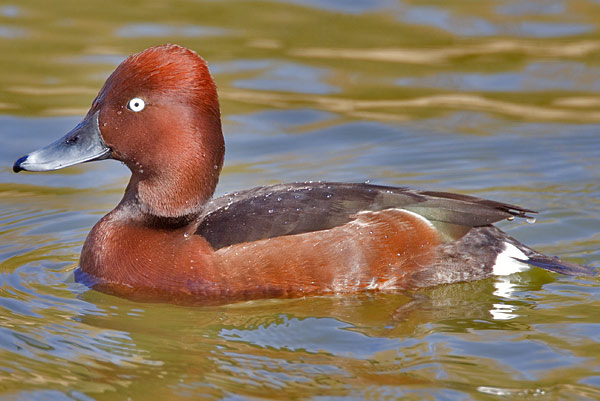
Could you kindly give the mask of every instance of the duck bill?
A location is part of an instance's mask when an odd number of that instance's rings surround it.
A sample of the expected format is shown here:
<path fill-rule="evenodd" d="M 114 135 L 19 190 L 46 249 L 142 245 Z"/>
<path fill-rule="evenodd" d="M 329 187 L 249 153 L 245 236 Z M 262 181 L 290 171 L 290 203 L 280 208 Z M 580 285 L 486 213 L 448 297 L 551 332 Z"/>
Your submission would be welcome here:
<path fill-rule="evenodd" d="M 18 159 L 13 166 L 13 172 L 26 171 L 39 172 L 57 170 L 77 164 L 97 160 L 105 159 L 111 157 L 111 150 L 104 142 L 101 136 L 98 120 L 98 111 L 94 114 L 87 117 L 62 138 L 47 146 L 32 152 Z"/>

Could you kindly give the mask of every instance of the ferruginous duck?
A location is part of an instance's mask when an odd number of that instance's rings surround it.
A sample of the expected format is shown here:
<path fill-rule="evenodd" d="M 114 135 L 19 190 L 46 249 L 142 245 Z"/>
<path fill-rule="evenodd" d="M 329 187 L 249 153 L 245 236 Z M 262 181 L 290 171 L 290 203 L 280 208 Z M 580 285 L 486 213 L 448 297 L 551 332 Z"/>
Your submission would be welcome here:
<path fill-rule="evenodd" d="M 251 189 L 212 199 L 224 159 L 224 147 L 217 91 L 205 61 L 193 51 L 174 44 L 151 47 L 124 60 L 108 78 L 82 122 L 58 141 L 16 160 L 13 171 L 50 171 L 89 161 L 113 158 L 122 162 L 133 172 L 121 202 L 95 225 L 85 241 L 75 279 L 100 291 L 136 300 L 190 304 L 218 303 L 270 297 L 286 297 L 366 291 L 411 289 L 509 274 L 532 265 L 564 274 L 594 274 L 592 269 L 545 256 L 512 238 L 491 224 L 504 219 L 527 218 L 533 211 L 512 205 L 463 195 L 364 184 L 327 182 L 279 184 Z"/>

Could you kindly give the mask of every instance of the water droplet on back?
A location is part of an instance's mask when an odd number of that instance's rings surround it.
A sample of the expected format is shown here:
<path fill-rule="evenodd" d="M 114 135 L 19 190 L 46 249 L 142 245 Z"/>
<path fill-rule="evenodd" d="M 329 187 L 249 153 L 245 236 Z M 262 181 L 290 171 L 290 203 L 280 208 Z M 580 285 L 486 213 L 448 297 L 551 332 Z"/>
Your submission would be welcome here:
<path fill-rule="evenodd" d="M 514 221 L 515 217 L 514 216 L 510 216 L 506 218 L 508 219 L 506 220 L 510 221 Z"/>
<path fill-rule="evenodd" d="M 534 224 L 536 222 L 536 218 L 534 217 L 530 217 L 526 219 L 527 223 L 532 224 Z"/>

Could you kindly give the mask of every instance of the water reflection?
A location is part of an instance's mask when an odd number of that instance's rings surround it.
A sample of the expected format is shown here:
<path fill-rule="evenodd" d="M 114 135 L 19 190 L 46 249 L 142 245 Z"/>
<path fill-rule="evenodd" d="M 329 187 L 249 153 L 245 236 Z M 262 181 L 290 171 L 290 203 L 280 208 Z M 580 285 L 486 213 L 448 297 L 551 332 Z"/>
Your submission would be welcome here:
<path fill-rule="evenodd" d="M 473 44 L 449 45 L 437 48 L 380 48 L 372 49 L 308 48 L 298 48 L 290 51 L 291 55 L 314 58 L 340 58 L 358 60 L 381 61 L 396 63 L 427 64 L 436 64 L 463 57 L 474 56 L 512 54 L 520 54 L 532 56 L 577 57 L 586 56 L 600 49 L 600 43 L 593 41 L 576 41 L 562 44 L 556 43 L 548 43 L 520 40 L 493 40 L 480 44 Z"/>
<path fill-rule="evenodd" d="M 519 72 L 508 72 L 489 74 L 470 73 L 466 74 L 437 74 L 419 78 L 404 78 L 397 81 L 400 86 L 418 86 L 439 88 L 462 91 L 509 92 L 531 92 L 561 90 L 568 90 L 586 92 L 596 92 L 600 90 L 600 83 L 597 78 L 600 74 L 600 69 L 591 68 L 581 63 L 569 62 L 539 62 L 529 64 Z"/>
<path fill-rule="evenodd" d="M 238 88 L 265 91 L 277 91 L 298 93 L 327 94 L 338 93 L 341 89 L 321 81 L 328 76 L 327 70 L 310 67 L 298 64 L 270 62 L 266 64 L 270 67 L 255 78 L 238 79 L 233 82 L 233 86 Z M 257 65 L 258 62 L 253 62 L 252 65 Z"/>
<path fill-rule="evenodd" d="M 396 109 L 403 111 L 409 109 L 413 114 L 422 109 L 432 110 L 457 109 L 466 109 L 491 113 L 498 113 L 512 117 L 535 120 L 578 121 L 583 120 L 593 122 L 600 122 L 600 112 L 587 110 L 573 110 L 562 108 L 529 105 L 521 103 L 496 100 L 473 94 L 444 94 L 429 96 L 425 96 L 404 100 L 365 100 L 310 96 L 269 93 L 256 93 L 237 90 L 229 90 L 221 92 L 221 97 L 225 99 L 264 105 L 274 105 L 280 107 L 291 107 L 300 103 L 309 103 L 316 104 L 323 109 L 334 112 L 345 112 L 351 117 L 358 118 L 362 116 L 361 111 L 375 109 L 379 110 Z M 386 113 L 381 112 L 382 116 L 389 113 L 390 117 L 398 112 L 390 111 Z"/>
<path fill-rule="evenodd" d="M 25 0 L 0 6 L 1 69 L 0 80 L 0 218 L 0 361 L 2 396 L 17 399 L 266 399 L 475 399 L 501 397 L 598 399 L 598 279 L 563 278 L 535 269 L 502 279 L 438 287 L 420 292 L 252 302 L 209 308 L 191 308 L 130 302 L 91 291 L 72 281 L 81 246 L 90 227 L 119 201 L 128 177 L 127 169 L 115 162 L 94 163 L 49 174 L 12 175 L 11 166 L 15 158 L 62 135 L 80 121 L 109 72 L 127 55 L 157 43 L 174 42 L 193 48 L 208 60 L 220 90 L 228 159 L 217 193 L 276 182 L 314 180 L 360 181 L 467 193 L 520 204 L 543 212 L 536 224 L 502 222 L 501 227 L 525 243 L 579 263 L 600 266 L 600 165 L 598 73 L 598 2 L 570 0 L 424 3 L 388 0 L 368 1 L 151 1 L 142 6 L 110 0 L 91 0 L 75 8 L 72 3 Z"/>
<path fill-rule="evenodd" d="M 179 26 L 175 26 L 164 24 L 155 24 L 148 23 L 144 24 L 130 24 L 117 29 L 115 35 L 119 37 L 130 38 L 152 37 L 161 38 L 167 36 L 184 37 L 195 37 L 218 36 L 226 34 L 226 30 L 219 28 L 193 25 Z"/>
<path fill-rule="evenodd" d="M 12 39 L 21 37 L 25 37 L 27 35 L 27 31 L 23 29 L 0 25 L 0 38 Z"/>
<path fill-rule="evenodd" d="M 593 24 L 529 21 L 525 20 L 519 21 L 503 20 L 497 23 L 484 18 L 473 16 L 458 15 L 444 8 L 425 6 L 411 6 L 402 8 L 397 14 L 399 19 L 407 24 L 424 25 L 445 30 L 459 36 L 475 37 L 508 36 L 551 38 L 580 35 L 591 31 L 595 28 Z M 531 15 L 531 12 L 515 11 L 514 7 L 506 14 L 519 15 Z M 555 12 L 545 12 L 541 14 L 551 15 Z"/>
<path fill-rule="evenodd" d="M 277 0 L 286 3 L 290 3 L 312 8 L 322 9 L 323 10 L 351 14 L 360 14 L 380 10 L 389 6 L 393 6 L 394 2 L 389 0 L 355 0 L 351 1 L 339 0 Z"/>

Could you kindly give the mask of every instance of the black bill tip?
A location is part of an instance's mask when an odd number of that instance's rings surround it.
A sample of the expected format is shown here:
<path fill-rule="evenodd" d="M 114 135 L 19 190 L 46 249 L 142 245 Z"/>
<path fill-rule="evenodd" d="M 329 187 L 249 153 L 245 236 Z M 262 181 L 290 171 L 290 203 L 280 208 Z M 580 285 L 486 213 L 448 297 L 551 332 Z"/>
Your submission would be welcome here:
<path fill-rule="evenodd" d="M 103 141 L 99 127 L 98 118 L 99 111 L 94 114 L 87 117 L 72 130 L 64 136 L 56 141 L 40 149 L 30 152 L 16 161 L 13 166 L 13 171 L 18 172 L 23 171 L 40 172 L 57 170 L 77 164 L 91 161 L 105 159 L 111 157 L 111 151 Z"/>
<path fill-rule="evenodd" d="M 13 172 L 17 173 L 24 170 L 21 166 L 27 159 L 28 157 L 28 155 L 24 155 L 26 156 L 23 156 L 16 161 L 13 166 Z"/>

